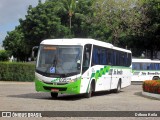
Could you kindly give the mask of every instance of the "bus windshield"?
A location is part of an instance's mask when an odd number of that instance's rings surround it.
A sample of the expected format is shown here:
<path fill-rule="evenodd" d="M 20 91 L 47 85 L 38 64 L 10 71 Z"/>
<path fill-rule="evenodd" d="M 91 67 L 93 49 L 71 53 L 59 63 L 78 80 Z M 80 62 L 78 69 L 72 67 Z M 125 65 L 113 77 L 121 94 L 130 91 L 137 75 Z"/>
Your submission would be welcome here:
<path fill-rule="evenodd" d="M 40 48 L 37 63 L 36 68 L 36 72 L 41 73 L 42 75 L 54 77 L 68 77 L 72 75 L 80 74 L 81 66 L 82 50 L 82 46 L 77 45 L 73 46 L 59 46 L 45 45 L 41 45 Z"/>

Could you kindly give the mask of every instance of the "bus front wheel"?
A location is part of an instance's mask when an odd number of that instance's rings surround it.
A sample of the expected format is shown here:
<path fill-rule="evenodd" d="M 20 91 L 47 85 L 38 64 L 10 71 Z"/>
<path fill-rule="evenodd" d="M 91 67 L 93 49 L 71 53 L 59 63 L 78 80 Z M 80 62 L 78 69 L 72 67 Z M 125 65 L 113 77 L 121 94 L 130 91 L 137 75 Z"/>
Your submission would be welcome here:
<path fill-rule="evenodd" d="M 53 98 L 57 98 L 58 97 L 58 93 L 55 93 L 51 92 L 51 97 Z"/>
<path fill-rule="evenodd" d="M 92 85 L 91 83 L 90 88 L 88 92 L 88 93 L 85 94 L 86 99 L 87 98 L 90 98 L 92 95 L 92 90 L 93 92 Z"/>

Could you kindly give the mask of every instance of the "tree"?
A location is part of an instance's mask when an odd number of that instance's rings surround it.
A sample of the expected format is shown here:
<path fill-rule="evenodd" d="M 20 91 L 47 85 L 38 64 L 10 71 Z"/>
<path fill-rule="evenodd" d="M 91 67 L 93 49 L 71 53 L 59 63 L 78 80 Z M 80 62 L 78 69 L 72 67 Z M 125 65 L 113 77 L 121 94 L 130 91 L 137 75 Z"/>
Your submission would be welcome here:
<path fill-rule="evenodd" d="M 34 46 L 38 46 L 43 39 L 60 38 L 85 36 L 86 37 L 87 35 L 85 31 L 85 15 L 79 14 L 77 13 L 76 17 L 72 15 L 74 23 L 73 28 L 75 29 L 73 33 L 71 35 L 71 30 L 68 25 L 68 14 L 66 14 L 66 12 L 64 8 L 64 1 L 62 0 L 45 0 L 47 1 L 43 4 L 40 0 L 39 3 L 36 7 L 29 6 L 25 20 L 21 19 L 19 20 L 20 24 L 16 29 L 8 33 L 3 43 L 3 45 L 7 50 L 11 51 L 12 54 L 20 60 L 22 60 L 21 56 L 25 58 L 22 59 L 26 59 L 26 58 L 31 55 L 31 51 Z M 81 2 L 79 3 L 84 3 L 83 5 L 85 5 L 85 4 L 84 0 L 80 0 Z M 81 12 L 83 11 L 79 9 L 77 12 Z M 88 5 L 84 7 L 88 8 Z M 84 24 L 82 26 L 81 22 L 82 23 Z M 81 6 L 83 6 L 82 5 L 78 5 Z"/>
<path fill-rule="evenodd" d="M 59 17 L 59 13 L 61 12 L 58 8 L 58 6 L 61 4 L 57 1 L 58 2 L 51 2 L 49 1 L 45 3 L 44 4 L 40 3 L 34 8 L 33 9 L 31 5 L 28 10 L 28 15 L 26 15 L 26 19 L 24 20 L 20 19 L 21 26 L 23 26 L 23 31 L 25 39 L 31 47 L 30 49 L 32 49 L 33 46 L 36 46 L 40 44 L 40 43 L 43 39 L 52 38 L 61 38 L 66 36 L 69 35 L 69 31 L 70 31 L 68 28 L 61 24 L 61 18 Z"/>
<path fill-rule="evenodd" d="M 91 1 L 93 0 L 78 0 L 76 4 L 76 7 L 75 12 L 73 17 L 72 15 L 72 33 L 74 37 L 82 38 L 86 38 L 91 37 L 93 38 L 93 33 L 95 33 L 91 30 L 93 30 L 92 25 L 90 21 L 90 20 L 92 17 L 93 13 L 93 9 L 91 7 L 93 2 Z"/>
<path fill-rule="evenodd" d="M 152 60 L 154 55 L 156 59 L 157 57 L 157 53 L 160 49 L 159 45 L 160 43 L 160 34 L 159 36 L 160 30 L 160 5 L 159 0 L 140 0 L 141 4 L 141 6 L 138 10 L 141 16 L 141 20 L 140 23 L 141 23 L 137 29 L 133 29 L 133 31 L 131 31 L 130 36 L 127 38 L 129 39 L 128 42 L 129 46 L 132 48 L 133 54 L 137 56 L 141 55 L 141 53 L 145 51 L 146 53 L 150 52 L 151 53 L 150 57 Z M 147 58 L 147 53 L 146 56 Z"/>
<path fill-rule="evenodd" d="M 158 51 L 160 49 L 159 44 L 160 18 L 159 14 L 160 12 L 158 0 L 95 0 L 48 0 L 44 3 L 39 0 L 39 4 L 35 7 L 29 6 L 25 19 L 19 19 L 20 25 L 16 27 L 16 29 L 8 33 L 3 43 L 4 48 L 10 51 L 14 56 L 22 60 L 21 56 L 25 59 L 31 55 L 31 51 L 34 46 L 38 46 L 42 40 L 46 39 L 79 37 L 80 38 L 93 38 L 107 42 L 109 42 L 120 47 L 125 47 L 132 48 L 133 55 L 138 56 L 144 51 L 149 48 L 150 51 Z M 157 53 L 153 52 L 151 53 Z"/>
<path fill-rule="evenodd" d="M 7 51 L 5 50 L 0 50 L 0 61 L 7 61 L 9 59 L 9 55 Z"/>
<path fill-rule="evenodd" d="M 69 27 L 71 30 L 72 24 L 72 16 L 73 16 L 76 9 L 76 0 L 63 0 L 64 7 L 68 13 L 69 19 Z M 77 0 L 77 2 L 78 2 L 78 1 Z"/>
<path fill-rule="evenodd" d="M 12 31 L 7 33 L 7 37 L 6 35 L 4 42 L 3 40 L 3 45 L 5 49 L 5 50 L 9 51 L 10 54 L 17 58 L 18 61 L 25 61 L 29 60 L 27 58 L 30 56 L 28 47 L 27 46 L 25 43 L 24 38 L 24 36 L 21 30 L 20 26 L 19 26 L 17 27 L 16 28 L 16 29 Z"/>
<path fill-rule="evenodd" d="M 146 44 L 145 49 L 147 49 L 151 51 L 151 58 L 152 60 L 154 55 L 156 59 L 157 57 L 157 53 L 160 49 L 159 45 L 160 43 L 160 1 L 158 0 L 146 0 L 144 4 L 144 6 L 148 7 L 147 8 L 146 11 L 149 21 L 148 20 L 146 28 L 141 31 L 144 33 L 143 36 L 145 38 L 145 42 Z"/>
<path fill-rule="evenodd" d="M 138 10 L 136 10 L 141 7 L 140 6 L 141 4 L 136 0 L 117 0 L 119 1 L 111 0 L 96 0 L 93 5 L 93 9 L 95 10 L 94 17 L 94 22 L 101 24 L 107 28 L 108 28 L 108 34 L 110 35 L 107 41 L 112 43 L 115 45 L 120 45 L 120 39 L 125 36 L 126 36 L 132 32 L 136 29 L 141 26 L 141 22 L 140 21 L 142 20 Z M 134 8 L 138 8 L 136 9 Z"/>
<path fill-rule="evenodd" d="M 12 31 L 7 33 L 7 37 L 6 35 L 4 42 L 3 40 L 3 45 L 5 49 L 5 50 L 9 51 L 10 54 L 17 58 L 18 61 L 25 61 L 29 60 L 27 59 L 30 55 L 29 51 L 30 53 L 30 51 L 28 47 L 27 46 L 27 45 L 24 40 L 24 35 L 22 31 L 21 32 L 21 27 L 19 26 L 17 27 L 16 28 L 16 29 Z"/>

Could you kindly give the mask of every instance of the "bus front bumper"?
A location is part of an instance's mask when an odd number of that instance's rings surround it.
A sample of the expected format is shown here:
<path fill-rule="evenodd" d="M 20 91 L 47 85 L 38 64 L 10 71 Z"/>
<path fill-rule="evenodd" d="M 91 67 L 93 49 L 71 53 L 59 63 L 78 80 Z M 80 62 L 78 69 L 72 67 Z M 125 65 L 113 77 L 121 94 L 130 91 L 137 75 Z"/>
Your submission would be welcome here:
<path fill-rule="evenodd" d="M 80 92 L 80 86 L 81 80 L 76 80 L 78 81 L 70 83 L 63 85 L 56 85 L 49 83 L 51 84 L 48 84 L 38 80 L 35 80 L 35 88 L 37 92 L 53 92 L 60 93 L 64 94 L 62 93 L 71 94 L 79 94 Z"/>

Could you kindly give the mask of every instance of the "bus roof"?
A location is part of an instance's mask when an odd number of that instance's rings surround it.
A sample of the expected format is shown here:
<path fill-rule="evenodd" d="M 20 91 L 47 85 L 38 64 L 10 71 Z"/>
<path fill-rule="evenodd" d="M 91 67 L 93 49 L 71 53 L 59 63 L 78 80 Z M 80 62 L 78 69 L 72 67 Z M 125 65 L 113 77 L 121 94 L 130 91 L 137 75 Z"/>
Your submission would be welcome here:
<path fill-rule="evenodd" d="M 138 59 L 134 58 L 133 60 L 132 58 L 132 62 L 137 62 L 142 63 L 140 62 L 145 63 L 160 63 L 160 60 L 156 60 L 146 59 Z"/>
<path fill-rule="evenodd" d="M 84 46 L 86 44 L 93 44 L 99 46 L 105 47 L 113 49 L 120 51 L 122 51 L 132 53 L 130 52 L 132 51 L 121 48 L 113 46 L 112 44 L 100 41 L 88 38 L 73 38 L 69 39 L 63 38 L 61 39 L 48 39 L 44 40 L 39 44 L 52 45 L 80 45 Z"/>

